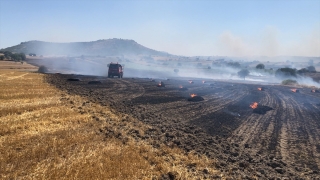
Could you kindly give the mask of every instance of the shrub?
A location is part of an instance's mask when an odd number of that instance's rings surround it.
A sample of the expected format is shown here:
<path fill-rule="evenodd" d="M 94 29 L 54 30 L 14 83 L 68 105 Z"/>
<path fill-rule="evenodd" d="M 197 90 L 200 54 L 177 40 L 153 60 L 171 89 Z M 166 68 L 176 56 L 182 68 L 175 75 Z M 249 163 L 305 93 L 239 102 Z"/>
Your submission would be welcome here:
<path fill-rule="evenodd" d="M 48 72 L 48 71 L 47 67 L 46 67 L 42 65 L 42 66 L 39 67 L 38 72 L 40 73 L 44 73 Z"/>
<path fill-rule="evenodd" d="M 316 72 L 316 70 L 314 66 L 309 66 L 305 69 L 308 69 L 309 72 Z"/>
<path fill-rule="evenodd" d="M 260 65 L 259 63 L 256 67 L 256 69 L 265 69 L 265 65 L 260 63 Z"/>
<path fill-rule="evenodd" d="M 235 68 L 240 68 L 241 66 L 239 62 L 229 62 L 228 61 L 227 66 Z"/>
<path fill-rule="evenodd" d="M 21 59 L 22 60 L 26 60 L 26 55 L 23 53 L 18 54 L 20 55 Z"/>
<path fill-rule="evenodd" d="M 309 71 L 307 68 L 303 68 L 299 70 L 296 72 L 299 74 L 310 72 Z"/>
<path fill-rule="evenodd" d="M 0 56 L 0 60 L 4 60 L 5 57 L 2 55 Z"/>
<path fill-rule="evenodd" d="M 284 85 L 293 85 L 298 84 L 296 80 L 288 79 L 284 80 L 283 80 L 281 84 Z"/>
<path fill-rule="evenodd" d="M 244 78 L 244 80 L 246 76 L 249 75 L 250 71 L 249 73 L 249 70 L 245 69 L 243 69 L 237 73 L 239 77 Z"/>
<path fill-rule="evenodd" d="M 288 68 L 282 68 L 278 69 L 275 73 L 275 76 L 278 77 L 288 76 L 292 76 L 296 77 L 296 69 Z"/>

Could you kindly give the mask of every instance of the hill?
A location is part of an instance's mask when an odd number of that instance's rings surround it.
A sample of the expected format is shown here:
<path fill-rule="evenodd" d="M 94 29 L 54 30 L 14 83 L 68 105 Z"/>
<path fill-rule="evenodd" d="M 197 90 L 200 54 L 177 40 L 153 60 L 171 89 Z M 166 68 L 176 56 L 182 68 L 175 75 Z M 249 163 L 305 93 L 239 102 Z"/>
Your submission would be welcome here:
<path fill-rule="evenodd" d="M 115 39 L 110 39 L 94 41 L 90 42 L 82 42 L 62 43 L 58 43 L 39 41 L 31 41 L 23 42 L 18 45 L 2 49 L 4 51 L 9 51 L 19 53 L 26 53 L 24 54 L 34 53 L 38 55 L 67 55 L 71 56 L 90 55 L 112 56 L 131 55 L 167 55 L 167 53 L 154 50 L 143 46 L 139 44 L 133 40 L 117 39 L 113 38 Z"/>

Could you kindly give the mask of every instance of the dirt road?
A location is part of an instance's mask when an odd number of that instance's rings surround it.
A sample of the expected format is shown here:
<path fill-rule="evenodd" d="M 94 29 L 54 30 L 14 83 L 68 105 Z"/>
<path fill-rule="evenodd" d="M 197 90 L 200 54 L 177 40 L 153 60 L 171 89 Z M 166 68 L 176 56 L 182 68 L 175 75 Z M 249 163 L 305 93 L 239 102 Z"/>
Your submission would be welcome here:
<path fill-rule="evenodd" d="M 70 93 L 84 96 L 91 100 L 113 108 L 120 113 L 126 113 L 149 125 L 153 128 L 145 133 L 142 138 L 149 139 L 156 148 L 157 143 L 161 142 L 173 147 L 177 146 L 187 151 L 194 151 L 200 154 L 204 154 L 218 162 L 214 165 L 223 172 L 233 178 L 257 178 L 262 179 L 283 177 L 294 178 L 320 178 L 320 93 L 313 93 L 307 88 L 303 88 L 297 93 L 290 92 L 290 87 L 273 85 L 265 86 L 263 91 L 258 91 L 259 85 L 234 83 L 209 80 L 204 83 L 200 80 L 193 80 L 192 84 L 186 79 L 176 79 L 162 80 L 166 87 L 156 87 L 160 79 L 155 80 L 138 78 L 109 79 L 101 77 L 53 74 L 48 76 L 47 81 L 61 89 L 66 90 Z M 258 102 L 259 106 L 268 108 L 257 114 L 248 106 L 253 102 Z M 192 93 L 203 97 L 204 101 L 194 102 L 187 100 Z M 93 80 L 100 81 L 102 84 L 87 84 Z M 67 78 L 77 78 L 81 81 L 68 81 Z M 179 89 L 180 85 L 187 89 Z M 142 135 L 136 134 L 137 138 Z"/>

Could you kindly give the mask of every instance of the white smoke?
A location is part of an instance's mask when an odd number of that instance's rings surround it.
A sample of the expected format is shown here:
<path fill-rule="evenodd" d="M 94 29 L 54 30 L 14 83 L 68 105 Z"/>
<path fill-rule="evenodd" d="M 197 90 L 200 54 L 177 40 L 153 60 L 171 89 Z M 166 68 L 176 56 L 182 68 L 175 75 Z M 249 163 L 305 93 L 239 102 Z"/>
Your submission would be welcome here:
<path fill-rule="evenodd" d="M 308 32 L 297 35 L 291 38 L 290 40 L 282 38 L 285 34 L 275 27 L 269 26 L 265 27 L 258 36 L 254 36 L 250 38 L 243 37 L 234 33 L 230 31 L 226 31 L 220 34 L 218 41 L 216 45 L 216 54 L 231 56 L 272 56 L 270 57 L 279 56 L 297 56 L 320 57 L 320 23 Z"/>

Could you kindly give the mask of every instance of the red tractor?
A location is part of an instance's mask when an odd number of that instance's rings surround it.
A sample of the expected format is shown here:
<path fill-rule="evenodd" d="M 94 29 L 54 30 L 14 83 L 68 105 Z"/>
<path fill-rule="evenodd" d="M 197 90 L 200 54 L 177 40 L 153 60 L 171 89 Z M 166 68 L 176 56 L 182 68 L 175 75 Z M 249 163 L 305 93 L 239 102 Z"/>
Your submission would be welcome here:
<path fill-rule="evenodd" d="M 113 78 L 114 76 L 118 76 L 118 78 L 122 78 L 123 76 L 123 66 L 120 65 L 122 64 L 114 63 L 110 62 L 112 63 L 108 64 L 109 69 L 108 70 L 108 76 L 109 78 Z"/>

